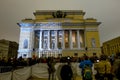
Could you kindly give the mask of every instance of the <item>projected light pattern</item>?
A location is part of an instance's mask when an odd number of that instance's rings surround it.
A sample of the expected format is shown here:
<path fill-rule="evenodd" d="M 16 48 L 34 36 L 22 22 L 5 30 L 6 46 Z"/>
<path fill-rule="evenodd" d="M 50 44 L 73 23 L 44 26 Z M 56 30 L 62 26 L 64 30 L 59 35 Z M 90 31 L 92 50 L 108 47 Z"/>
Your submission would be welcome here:
<path fill-rule="evenodd" d="M 42 23 L 38 23 L 34 24 L 34 26 L 30 24 L 20 23 L 22 27 L 21 28 L 21 36 L 20 41 L 19 54 L 20 52 L 22 56 L 25 57 L 30 57 L 32 56 L 27 56 L 31 53 L 33 53 L 38 56 L 41 57 L 41 55 L 44 55 L 44 57 L 46 52 L 46 54 L 50 53 L 49 54 L 57 53 L 61 52 L 57 49 L 63 49 L 62 48 L 62 32 L 59 31 L 63 29 L 59 27 L 62 27 L 59 25 L 62 25 L 58 22 L 59 23 L 55 22 L 40 22 Z M 26 52 L 26 54 L 23 50 L 27 49 L 26 50 L 28 49 L 32 52 Z M 59 48 L 58 47 L 58 40 L 59 42 Z M 56 28 L 58 30 L 53 30 Z M 58 36 L 56 35 L 61 34 Z M 49 30 L 50 29 L 52 30 Z"/>
<path fill-rule="evenodd" d="M 101 50 L 99 43 L 98 27 L 101 23 L 102 22 L 97 22 L 97 19 L 92 18 L 88 18 L 84 19 L 85 12 L 84 12 L 81 10 L 62 10 L 64 11 L 58 10 L 38 10 L 33 13 L 35 17 L 35 19 L 28 19 L 30 18 L 22 19 L 21 22 L 17 24 L 20 26 L 20 33 L 19 48 L 18 53 L 19 51 L 19 57 L 21 56 L 25 58 L 31 58 L 32 56 L 37 57 L 47 57 L 51 56 L 58 57 L 59 55 L 64 56 L 74 56 L 76 55 L 81 56 L 82 53 L 86 53 L 86 46 L 87 47 L 89 51 L 87 54 L 90 53 L 91 56 L 93 54 L 91 53 L 96 53 L 100 54 L 101 53 L 100 49 Z M 28 51 L 22 52 L 24 51 L 22 50 L 30 50 Z"/>

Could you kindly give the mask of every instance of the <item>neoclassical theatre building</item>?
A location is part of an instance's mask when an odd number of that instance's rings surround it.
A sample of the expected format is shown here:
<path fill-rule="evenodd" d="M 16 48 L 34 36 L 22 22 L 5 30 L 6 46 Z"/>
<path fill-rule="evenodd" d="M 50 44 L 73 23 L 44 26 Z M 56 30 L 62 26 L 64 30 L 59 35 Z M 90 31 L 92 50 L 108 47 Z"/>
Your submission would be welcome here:
<path fill-rule="evenodd" d="M 81 56 L 84 54 L 88 54 L 86 55 L 91 56 L 94 54 L 100 55 L 101 53 L 99 37 L 99 33 L 98 26 L 99 26 L 101 22 L 97 22 L 97 20 L 93 18 L 88 18 L 84 19 L 85 12 L 84 12 L 81 10 L 41 10 L 37 10 L 37 11 L 33 13 L 35 17 L 35 19 L 26 19 L 20 20 L 22 21 L 17 24 L 20 26 L 20 37 L 19 44 L 18 57 L 22 56 L 24 58 L 29 58 L 34 56 L 39 57 L 47 57 L 52 56 L 56 57 L 63 56 L 73 56 L 71 57 L 77 56 Z"/>

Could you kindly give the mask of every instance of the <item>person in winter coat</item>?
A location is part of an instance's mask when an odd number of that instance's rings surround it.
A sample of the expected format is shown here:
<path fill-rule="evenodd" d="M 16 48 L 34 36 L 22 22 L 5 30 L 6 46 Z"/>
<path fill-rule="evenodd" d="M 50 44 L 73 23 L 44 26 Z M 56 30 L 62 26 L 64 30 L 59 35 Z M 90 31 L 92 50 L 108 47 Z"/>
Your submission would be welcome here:
<path fill-rule="evenodd" d="M 89 61 L 89 58 L 87 56 L 83 58 L 85 59 L 81 61 L 79 67 L 80 68 L 83 70 L 81 72 L 82 76 L 82 80 L 86 80 L 84 76 L 84 71 L 85 65 L 89 65 L 89 66 L 92 70 L 93 63 L 92 63 L 90 59 Z M 91 77 L 91 79 L 92 79 L 92 78 Z"/>
<path fill-rule="evenodd" d="M 101 55 L 100 58 L 100 62 L 96 63 L 94 67 L 97 71 L 97 74 L 95 76 L 96 80 L 104 80 L 104 78 L 107 78 L 109 80 L 113 80 L 113 77 L 111 73 L 111 68 L 112 68 L 110 63 L 107 59 L 107 56 L 105 55 Z"/>

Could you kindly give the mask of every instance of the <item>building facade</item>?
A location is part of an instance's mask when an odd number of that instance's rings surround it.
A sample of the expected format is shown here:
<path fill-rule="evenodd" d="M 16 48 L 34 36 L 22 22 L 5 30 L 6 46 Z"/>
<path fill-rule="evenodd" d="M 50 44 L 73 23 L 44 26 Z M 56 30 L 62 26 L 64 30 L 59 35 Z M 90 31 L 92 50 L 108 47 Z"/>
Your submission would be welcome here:
<path fill-rule="evenodd" d="M 103 53 L 109 56 L 113 54 L 115 54 L 120 53 L 120 37 L 118 37 L 113 39 L 112 39 L 103 43 L 103 45 L 102 49 Z"/>
<path fill-rule="evenodd" d="M 85 12 L 84 12 L 81 10 L 64 10 L 60 11 L 54 10 L 36 10 L 38 11 L 34 12 L 35 19 L 24 19 L 20 22 L 18 24 L 20 27 L 20 37 L 19 44 L 18 57 L 22 56 L 24 58 L 33 57 L 31 56 L 43 57 L 47 57 L 52 56 L 56 57 L 61 56 L 72 56 L 74 57 L 75 55 L 80 56 L 84 54 L 92 55 L 93 53 L 97 53 L 97 55 L 101 54 L 100 44 L 99 37 L 99 32 L 98 27 L 100 23 L 101 22 L 97 22 L 97 20 L 93 18 L 90 18 L 84 19 Z"/>
<path fill-rule="evenodd" d="M 0 57 L 1 59 L 4 58 L 7 60 L 9 58 L 17 57 L 18 51 L 17 53 L 18 49 L 18 43 L 17 43 L 13 41 L 6 40 L 2 39 L 1 41 L 0 39 Z"/>

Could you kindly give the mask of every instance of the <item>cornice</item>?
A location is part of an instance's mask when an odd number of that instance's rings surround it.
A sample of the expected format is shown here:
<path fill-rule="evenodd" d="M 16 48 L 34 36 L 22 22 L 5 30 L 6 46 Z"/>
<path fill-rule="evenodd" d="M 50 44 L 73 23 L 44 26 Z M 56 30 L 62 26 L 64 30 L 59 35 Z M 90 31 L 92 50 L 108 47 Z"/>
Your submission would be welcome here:
<path fill-rule="evenodd" d="M 60 24 L 63 26 L 84 26 L 84 23 L 76 23 L 68 22 L 64 22 Z"/>
<path fill-rule="evenodd" d="M 38 26 L 93 26 L 96 25 L 94 26 L 98 25 L 97 26 L 102 23 L 100 22 L 75 22 L 77 23 L 73 22 L 45 22 L 35 23 L 31 23 L 19 22 L 21 23 L 16 23 L 21 27 L 25 27 Z"/>
<path fill-rule="evenodd" d="M 87 26 L 92 25 L 97 25 L 97 26 L 101 24 L 101 22 L 86 22 L 83 24 Z"/>
<path fill-rule="evenodd" d="M 21 22 L 16 24 L 20 27 L 28 27 L 35 26 L 35 24 L 33 23 L 27 23 Z"/>
<path fill-rule="evenodd" d="M 67 14 L 68 15 L 85 15 L 85 11 L 84 13 L 82 10 L 38 10 L 32 14 L 37 15 L 51 15 L 56 12 L 59 11 L 61 11 Z"/>

